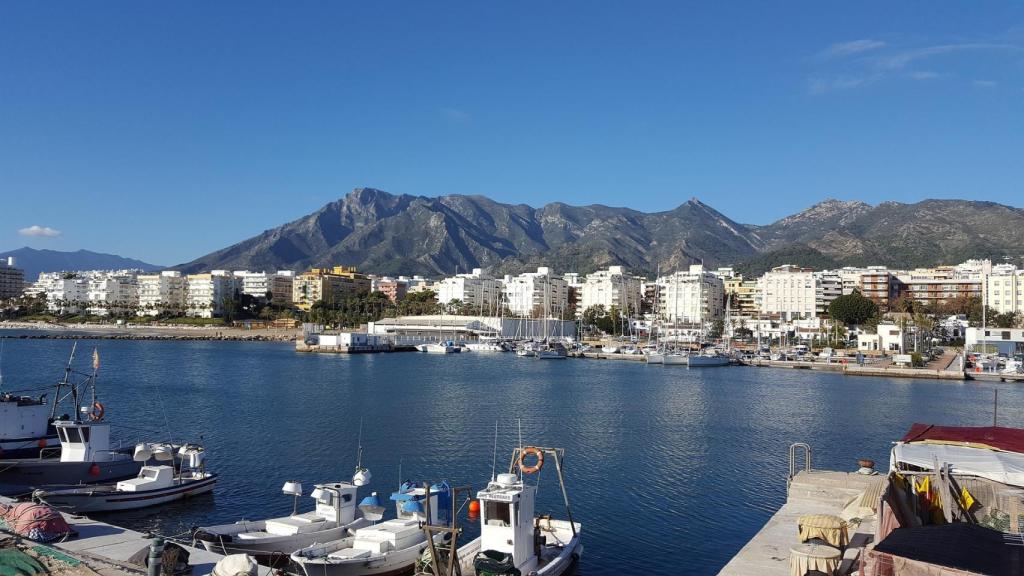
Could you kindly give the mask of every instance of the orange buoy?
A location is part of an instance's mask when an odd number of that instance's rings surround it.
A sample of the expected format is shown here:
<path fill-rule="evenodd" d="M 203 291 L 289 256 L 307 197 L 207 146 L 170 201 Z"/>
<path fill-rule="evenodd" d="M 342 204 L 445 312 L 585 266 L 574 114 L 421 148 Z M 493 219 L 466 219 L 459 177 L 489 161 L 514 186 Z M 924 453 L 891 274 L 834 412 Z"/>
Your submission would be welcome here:
<path fill-rule="evenodd" d="M 100 468 L 97 463 L 93 463 L 89 469 L 88 473 L 92 476 L 99 476 L 101 472 Z"/>
<path fill-rule="evenodd" d="M 471 500 L 469 503 L 468 510 L 470 515 L 478 515 L 480 511 L 480 504 L 478 500 Z"/>
<path fill-rule="evenodd" d="M 39 448 L 43 448 L 47 447 L 47 440 L 44 438 L 40 438 L 37 443 Z"/>

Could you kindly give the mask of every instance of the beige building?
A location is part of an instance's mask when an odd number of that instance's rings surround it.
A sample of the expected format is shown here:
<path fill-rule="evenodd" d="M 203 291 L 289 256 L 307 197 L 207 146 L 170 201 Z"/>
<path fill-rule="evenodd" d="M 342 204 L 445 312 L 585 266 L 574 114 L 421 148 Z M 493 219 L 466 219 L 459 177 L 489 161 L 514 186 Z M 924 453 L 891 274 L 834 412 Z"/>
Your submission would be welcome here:
<path fill-rule="evenodd" d="M 594 306 L 603 306 L 607 311 L 614 307 L 631 316 L 639 315 L 643 293 L 643 279 L 626 274 L 624 267 L 620 266 L 612 266 L 608 269 L 588 274 L 579 287 L 579 296 L 577 304 L 577 314 L 581 315 L 587 309 Z"/>
<path fill-rule="evenodd" d="M 723 280 L 715 274 L 704 269 L 703 265 L 691 265 L 686 273 L 681 271 L 657 278 L 659 300 L 657 311 L 659 317 L 673 324 L 682 324 L 701 325 L 724 317 L 724 300 L 725 292 Z"/>
<path fill-rule="evenodd" d="M 818 293 L 814 274 L 811 270 L 791 265 L 784 265 L 772 269 L 761 277 L 758 282 L 760 294 L 760 313 L 770 316 L 776 316 L 784 320 L 791 320 L 816 317 Z"/>
<path fill-rule="evenodd" d="M 138 286 L 138 305 L 140 314 L 153 316 L 164 312 L 179 313 L 185 309 L 186 279 L 177 271 L 165 271 L 158 274 L 145 274 L 137 276 Z"/>
<path fill-rule="evenodd" d="M 186 302 L 186 313 L 188 316 L 208 318 L 223 316 L 225 299 L 232 297 L 238 287 L 238 283 L 232 274 L 224 270 L 215 270 L 210 273 L 187 275 Z"/>
<path fill-rule="evenodd" d="M 370 291 L 372 286 L 371 279 L 367 276 L 359 273 L 355 267 L 336 266 L 331 268 L 314 268 L 295 277 L 292 296 L 293 305 L 304 310 L 310 309 L 315 302 L 321 301 L 328 305 L 340 300 L 346 295 Z"/>

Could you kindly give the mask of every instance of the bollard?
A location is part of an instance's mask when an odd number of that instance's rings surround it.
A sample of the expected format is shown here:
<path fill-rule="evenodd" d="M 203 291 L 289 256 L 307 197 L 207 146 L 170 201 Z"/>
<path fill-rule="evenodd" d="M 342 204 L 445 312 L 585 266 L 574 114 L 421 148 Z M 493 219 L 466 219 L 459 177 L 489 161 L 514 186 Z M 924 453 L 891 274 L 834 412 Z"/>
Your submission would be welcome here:
<path fill-rule="evenodd" d="M 162 537 L 157 536 L 151 541 L 150 548 L 148 566 L 148 576 L 160 576 L 162 569 L 162 556 L 164 548 L 164 541 Z"/>

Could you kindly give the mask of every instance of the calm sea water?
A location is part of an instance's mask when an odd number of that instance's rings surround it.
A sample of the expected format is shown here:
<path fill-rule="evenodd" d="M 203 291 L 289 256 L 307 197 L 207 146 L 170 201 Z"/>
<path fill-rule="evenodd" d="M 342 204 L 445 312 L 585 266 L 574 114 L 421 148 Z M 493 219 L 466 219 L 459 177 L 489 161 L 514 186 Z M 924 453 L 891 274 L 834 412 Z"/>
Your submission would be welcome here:
<path fill-rule="evenodd" d="M 110 522 L 168 534 L 182 533 L 193 526 L 287 514 L 293 503 L 279 492 L 284 481 L 296 478 L 306 484 L 350 478 L 355 465 L 358 430 L 363 419 L 364 464 L 374 473 L 372 488 L 386 495 L 404 479 L 448 481 L 480 488 L 490 476 L 494 422 L 499 424 L 499 468 L 507 465 L 521 419 L 524 443 L 566 448 L 567 483 L 575 515 L 583 523 L 585 550 L 578 573 L 587 576 L 618 574 L 715 574 L 784 501 L 788 444 L 803 440 L 813 445 L 815 467 L 853 470 L 857 458 L 868 457 L 885 467 L 889 444 L 916 422 L 971 425 L 991 424 L 993 388 L 999 388 L 1000 424 L 1024 427 L 1024 386 L 850 377 L 805 371 L 740 368 L 695 370 L 610 361 L 541 361 L 505 355 L 298 355 L 289 344 L 217 342 L 82 341 L 80 366 L 86 370 L 92 345 L 99 347 L 102 363 L 99 391 L 116 433 L 127 442 L 147 439 L 203 440 L 210 452 L 209 466 L 222 476 L 215 495 L 165 507 L 105 517 Z M 4 386 L 9 390 L 46 386 L 61 376 L 71 341 L 6 340 L 3 361 Z M 539 511 L 562 514 L 553 466 L 541 473 Z"/>

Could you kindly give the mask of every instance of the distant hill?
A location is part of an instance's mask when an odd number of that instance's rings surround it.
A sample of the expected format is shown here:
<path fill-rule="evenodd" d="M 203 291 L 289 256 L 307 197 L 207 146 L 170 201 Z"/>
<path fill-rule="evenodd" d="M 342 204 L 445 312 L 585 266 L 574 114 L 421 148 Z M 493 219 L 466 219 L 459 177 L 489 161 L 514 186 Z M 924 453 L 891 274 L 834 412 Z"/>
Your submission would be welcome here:
<path fill-rule="evenodd" d="M 766 226 L 742 225 L 696 199 L 691 199 L 672 210 L 653 213 L 599 205 L 581 206 L 553 203 L 537 208 L 496 202 L 483 196 L 452 195 L 435 197 L 396 195 L 370 188 L 359 188 L 313 213 L 174 268 L 189 272 L 222 268 L 264 270 L 343 264 L 382 274 L 424 274 L 438 276 L 480 267 L 495 273 L 515 273 L 547 264 L 559 272 L 570 270 L 584 273 L 612 265 L 623 265 L 638 273 L 675 270 L 700 261 L 709 266 L 735 265 L 751 273 L 785 263 L 816 267 L 875 264 L 910 267 L 959 262 L 968 258 L 1018 258 L 1024 255 L 1024 210 L 988 202 L 956 200 L 928 200 L 912 204 L 887 202 L 874 207 L 864 203 L 828 200 Z"/>
<path fill-rule="evenodd" d="M 165 267 L 147 263 L 137 260 L 114 255 L 81 250 L 70 252 L 58 251 L 45 249 L 39 250 L 25 247 L 16 250 L 0 253 L 0 258 L 5 259 L 10 256 L 16 257 L 16 266 L 24 270 L 26 281 L 34 281 L 41 272 L 74 271 L 100 269 L 140 269 L 146 271 L 160 270 Z"/>

